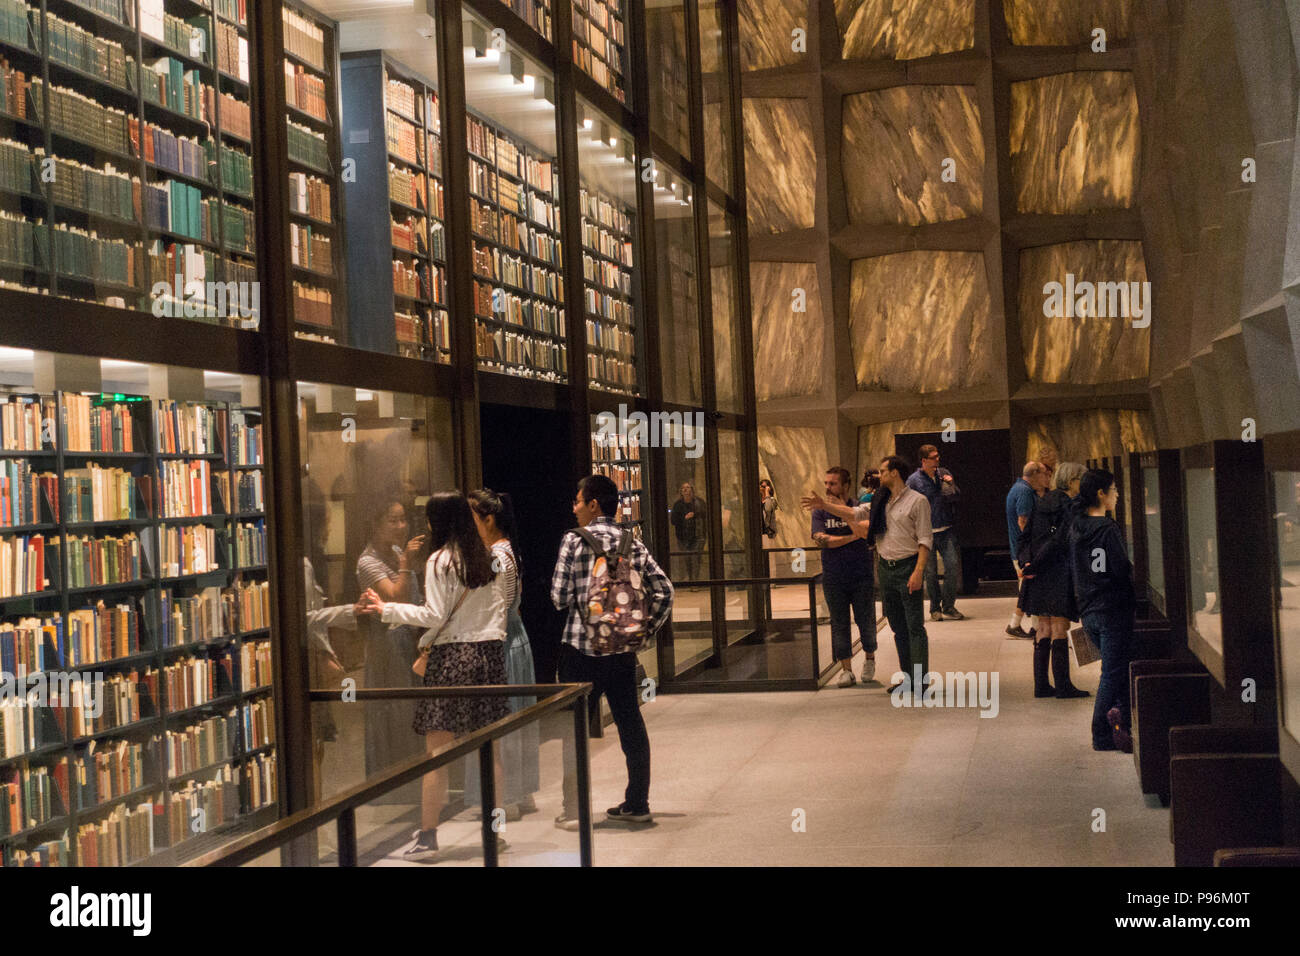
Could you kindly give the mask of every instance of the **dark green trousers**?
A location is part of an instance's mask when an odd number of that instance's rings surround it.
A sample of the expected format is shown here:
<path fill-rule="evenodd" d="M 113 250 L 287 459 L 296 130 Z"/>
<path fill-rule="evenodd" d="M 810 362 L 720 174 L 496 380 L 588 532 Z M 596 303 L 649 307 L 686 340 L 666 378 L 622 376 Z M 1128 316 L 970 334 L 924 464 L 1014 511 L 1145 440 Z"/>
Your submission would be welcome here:
<path fill-rule="evenodd" d="M 922 678 L 929 672 L 928 639 L 924 624 L 925 587 L 909 592 L 907 582 L 916 566 L 917 556 L 912 556 L 892 562 L 883 558 L 878 560 L 878 585 L 882 598 L 883 609 L 895 638 L 900 670 L 907 675 L 909 682 L 915 681 L 915 666 L 919 665 Z M 919 691 L 923 684 L 912 689 Z"/>

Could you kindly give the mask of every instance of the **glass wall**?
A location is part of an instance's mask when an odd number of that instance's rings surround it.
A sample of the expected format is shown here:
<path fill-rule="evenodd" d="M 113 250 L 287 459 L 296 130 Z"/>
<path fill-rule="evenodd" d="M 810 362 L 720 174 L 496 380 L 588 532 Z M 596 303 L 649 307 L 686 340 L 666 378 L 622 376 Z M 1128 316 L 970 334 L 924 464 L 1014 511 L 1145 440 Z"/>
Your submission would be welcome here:
<path fill-rule="evenodd" d="M 1145 517 L 1148 563 L 1148 583 L 1159 607 L 1164 610 L 1163 604 L 1165 592 L 1160 501 L 1160 482 L 1158 468 L 1154 463 L 1149 465 L 1145 464 L 1141 468 L 1144 495 L 1143 504 Z"/>
<path fill-rule="evenodd" d="M 738 322 L 739 300 L 735 220 L 711 200 L 708 205 L 709 219 L 709 253 L 716 406 L 718 410 L 742 414 L 745 407 L 743 364 L 744 347 Z"/>
<path fill-rule="evenodd" d="M 590 388 L 627 395 L 641 395 L 645 352 L 639 301 L 637 190 L 636 157 L 633 136 L 580 98 L 578 104 L 578 137 L 583 269 L 584 276 L 583 307 L 587 349 L 587 374 Z"/>
<path fill-rule="evenodd" d="M 656 250 L 658 261 L 658 303 L 662 385 L 664 401 L 699 406 L 703 401 L 701 380 L 698 273 L 693 206 L 694 193 L 690 183 L 657 159 L 654 195 Z"/>
<path fill-rule="evenodd" d="M 556 160 L 557 134 L 553 77 L 511 44 L 491 39 L 488 24 L 467 13 L 464 19 L 464 53 L 469 151 L 474 321 L 479 368 L 501 374 L 559 382 L 568 381 L 567 331 L 561 233 L 560 182 Z"/>
<path fill-rule="evenodd" d="M 428 556 L 425 505 L 432 493 L 455 489 L 451 406 L 447 400 L 392 392 L 303 383 L 298 386 L 298 437 L 303 466 L 302 484 L 306 625 L 312 688 L 332 688 L 351 677 L 359 688 L 411 686 L 417 680 L 411 671 L 420 634 L 415 628 L 382 625 L 371 616 L 357 615 L 355 606 L 366 588 L 374 588 L 386 601 L 423 604 L 423 572 Z M 420 751 L 422 740 L 412 731 L 413 701 L 361 707 L 341 701 L 313 708 L 313 757 L 319 795 L 331 795 Z"/>
<path fill-rule="evenodd" d="M 278 751 L 274 735 L 267 524 L 264 512 L 262 410 L 257 377 L 0 347 L 0 477 L 5 505 L 0 524 L 0 670 L 25 682 L 22 696 L 0 698 L 0 797 L 18 813 L 0 815 L 0 857 L 5 865 L 78 865 L 175 864 L 206 835 L 263 825 L 275 817 Z"/>
<path fill-rule="evenodd" d="M 1184 474 L 1186 492 L 1188 556 L 1188 612 L 1190 625 L 1219 654 L 1223 653 L 1218 568 L 1214 468 L 1187 468 Z"/>
<path fill-rule="evenodd" d="M 728 194 L 733 194 L 732 166 L 734 151 L 729 47 L 725 29 L 725 11 L 723 5 L 715 0 L 699 0 L 697 7 L 699 23 L 702 80 L 704 147 L 707 179 Z"/>
<path fill-rule="evenodd" d="M 625 17 L 626 0 L 572 0 L 573 61 L 621 103 L 627 103 L 627 72 L 630 66 L 630 49 Z"/>
<path fill-rule="evenodd" d="M 1275 599 L 1279 648 L 1279 691 L 1283 727 L 1294 738 L 1300 741 L 1300 585 L 1300 470 L 1277 470 L 1271 474 L 1272 511 L 1275 522 L 1274 552 L 1276 556 Z"/>
<path fill-rule="evenodd" d="M 239 328 L 258 328 L 260 312 L 253 224 L 253 139 L 250 126 L 249 25 L 234 4 L 169 6 L 137 21 L 134 1 L 89 5 L 70 2 L 19 4 L 0 30 L 0 286 Z"/>
<path fill-rule="evenodd" d="M 687 56 L 686 33 L 686 7 L 682 0 L 650 0 L 646 3 L 647 57 L 650 97 L 650 129 L 686 158 L 691 155 L 689 83 L 690 69 Z"/>

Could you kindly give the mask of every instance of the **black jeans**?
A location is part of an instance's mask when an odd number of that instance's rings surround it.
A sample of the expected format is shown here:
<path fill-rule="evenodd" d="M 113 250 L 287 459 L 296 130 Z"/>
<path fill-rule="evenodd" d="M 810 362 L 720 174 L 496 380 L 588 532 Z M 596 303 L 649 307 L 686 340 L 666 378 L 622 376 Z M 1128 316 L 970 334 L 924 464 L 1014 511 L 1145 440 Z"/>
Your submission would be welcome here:
<path fill-rule="evenodd" d="M 1127 608 L 1082 614 L 1082 624 L 1099 645 L 1102 657 L 1102 670 L 1095 701 L 1091 729 L 1094 743 L 1105 745 L 1112 741 L 1112 732 L 1106 715 L 1111 708 L 1118 706 L 1121 714 L 1121 725 L 1127 730 L 1130 726 L 1129 667 L 1133 652 L 1134 611 Z"/>
<path fill-rule="evenodd" d="M 925 677 L 929 672 L 928 639 L 924 624 L 924 588 L 909 592 L 907 583 L 915 569 L 918 557 L 914 555 L 897 561 L 879 560 L 878 569 L 883 609 L 894 634 L 900 669 L 906 676 L 906 682 L 917 694 L 923 689 Z M 921 685 L 915 687 L 915 670 L 920 667 Z"/>
<path fill-rule="evenodd" d="M 852 633 L 850 621 L 850 610 L 857 623 L 863 651 L 873 655 L 877 647 L 873 580 L 869 570 L 868 574 L 853 581 L 831 581 L 823 577 L 822 589 L 829 611 L 832 648 L 833 656 L 838 662 L 852 658 Z"/>
<path fill-rule="evenodd" d="M 594 687 L 588 699 L 591 714 L 599 714 L 599 699 L 602 694 L 608 699 L 627 764 L 628 780 L 624 802 L 634 811 L 647 811 L 650 780 L 650 742 L 640 710 L 636 674 L 637 662 L 635 654 L 631 652 L 600 657 L 587 656 L 566 643 L 560 647 L 559 680 L 564 683 L 590 682 Z M 577 817 L 577 784 L 571 734 L 564 737 L 564 808 L 566 816 Z"/>

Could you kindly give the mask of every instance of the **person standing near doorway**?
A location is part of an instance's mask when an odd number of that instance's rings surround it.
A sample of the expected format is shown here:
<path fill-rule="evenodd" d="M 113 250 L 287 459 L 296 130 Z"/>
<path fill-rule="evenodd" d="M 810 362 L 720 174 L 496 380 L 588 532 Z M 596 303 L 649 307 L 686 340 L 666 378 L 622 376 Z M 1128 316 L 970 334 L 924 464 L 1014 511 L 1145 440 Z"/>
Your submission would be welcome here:
<path fill-rule="evenodd" d="M 1005 504 L 1011 560 L 1016 573 L 1019 589 L 1023 584 L 1023 572 L 1018 559 L 1018 548 L 1020 536 L 1027 526 L 1041 488 L 1045 482 L 1043 465 L 1034 459 L 1023 466 L 1021 478 L 1016 481 L 1008 492 Z M 1007 635 L 1021 639 L 1033 639 L 1032 619 L 1024 621 L 1023 594 L 1018 592 L 1017 604 L 1006 630 Z M 1031 626 L 1027 629 L 1022 626 L 1022 622 Z"/>
<path fill-rule="evenodd" d="M 602 654 L 596 649 L 587 631 L 588 596 L 598 557 L 588 542 L 574 530 L 564 536 L 551 584 L 551 599 L 557 610 L 568 610 L 559 664 L 559 679 L 567 683 L 590 682 L 594 687 L 587 704 L 598 714 L 601 694 L 608 699 L 627 765 L 628 780 L 623 803 L 606 811 L 609 821 L 643 823 L 652 821 L 649 803 L 650 771 L 650 743 L 639 706 L 636 651 Z M 572 509 L 579 526 L 598 540 L 606 555 L 616 553 L 628 532 L 614 522 L 618 505 L 617 487 L 606 475 L 592 475 L 580 480 Z M 631 573 L 640 580 L 647 600 L 645 633 L 652 635 L 670 618 L 674 587 L 641 540 L 632 537 L 628 542 Z M 577 786 L 571 740 L 565 735 L 563 811 L 554 824 L 561 829 L 577 830 Z"/>
<path fill-rule="evenodd" d="M 707 525 L 704 500 L 696 496 L 693 484 L 688 481 L 681 484 L 679 498 L 672 507 L 670 519 L 679 548 L 684 551 L 685 579 L 692 582 L 698 580 L 701 560 L 701 552 L 705 545 Z"/>
<path fill-rule="evenodd" d="M 822 549 L 822 589 L 829 612 L 833 655 L 842 670 L 837 687 L 851 687 L 857 682 L 852 670 L 852 636 L 850 613 L 856 622 L 865 658 L 862 673 L 863 683 L 875 678 L 875 652 L 877 648 L 873 577 L 869 544 L 866 537 L 869 508 L 865 506 L 852 507 L 851 474 L 843 467 L 833 466 L 824 475 L 825 499 L 813 493 L 801 500 L 804 506 L 812 508 L 811 537 Z"/>
<path fill-rule="evenodd" d="M 884 612 L 894 633 L 902 679 L 889 687 L 890 693 L 908 683 L 914 695 L 923 692 L 925 676 L 929 672 L 928 639 L 924 624 L 924 572 L 933 544 L 929 503 L 925 496 L 906 486 L 905 477 L 911 470 L 900 456 L 889 456 L 880 462 L 881 489 L 873 499 L 869 534 L 876 541 Z"/>
<path fill-rule="evenodd" d="M 775 539 L 777 532 L 777 522 L 776 513 L 779 509 L 779 503 L 772 482 L 765 478 L 759 481 L 760 499 L 760 518 L 762 535 L 770 539 Z"/>
<path fill-rule="evenodd" d="M 950 471 L 940 466 L 940 453 L 935 445 L 925 444 L 919 448 L 920 466 L 907 480 L 906 486 L 926 496 L 930 506 L 935 559 L 927 563 L 925 570 L 925 581 L 930 603 L 930 617 L 932 621 L 963 620 L 965 616 L 954 607 L 960 570 L 960 562 L 955 530 L 955 506 L 960 493 Z M 943 581 L 941 590 L 938 575 L 938 560 L 941 556 L 943 563 Z"/>

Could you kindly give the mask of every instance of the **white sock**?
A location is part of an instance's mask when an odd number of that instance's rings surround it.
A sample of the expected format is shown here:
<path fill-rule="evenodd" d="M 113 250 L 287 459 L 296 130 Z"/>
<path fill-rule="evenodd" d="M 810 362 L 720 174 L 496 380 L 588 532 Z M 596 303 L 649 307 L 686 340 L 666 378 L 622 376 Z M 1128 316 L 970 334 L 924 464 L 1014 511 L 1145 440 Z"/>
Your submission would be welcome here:
<path fill-rule="evenodd" d="M 1009 626 L 1013 628 L 1019 626 L 1023 617 L 1023 612 L 1017 610 L 1012 613 Z"/>
<path fill-rule="evenodd" d="M 1025 630 L 1027 631 L 1033 629 L 1036 625 L 1036 618 L 1033 616 L 1026 616 L 1024 619 Z"/>

